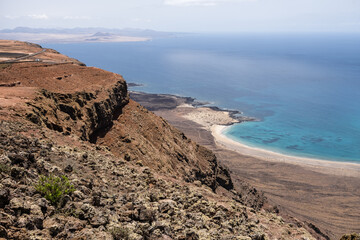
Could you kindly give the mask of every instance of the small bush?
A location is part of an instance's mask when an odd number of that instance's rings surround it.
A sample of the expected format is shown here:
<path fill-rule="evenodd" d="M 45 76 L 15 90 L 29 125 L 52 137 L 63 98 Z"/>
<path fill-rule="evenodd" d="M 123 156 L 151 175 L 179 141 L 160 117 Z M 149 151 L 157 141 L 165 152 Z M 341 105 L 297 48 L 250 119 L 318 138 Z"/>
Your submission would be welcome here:
<path fill-rule="evenodd" d="M 9 63 L 1 63 L 0 66 L 0 70 L 2 70 L 12 65 Z"/>
<path fill-rule="evenodd" d="M 115 227 L 110 230 L 111 235 L 112 235 L 114 240 L 130 240 L 130 236 L 129 229 L 125 227 L 119 226 L 117 227 Z"/>
<path fill-rule="evenodd" d="M 6 164 L 0 163 L 0 173 L 2 173 L 9 174 L 10 172 L 10 166 Z"/>
<path fill-rule="evenodd" d="M 59 205 L 63 200 L 65 196 L 75 191 L 74 187 L 71 183 L 70 185 L 69 179 L 65 176 L 58 177 L 56 176 L 51 175 L 49 176 L 40 176 L 38 183 L 35 186 L 36 190 L 42 194 L 51 204 L 57 207 L 59 206 Z"/>

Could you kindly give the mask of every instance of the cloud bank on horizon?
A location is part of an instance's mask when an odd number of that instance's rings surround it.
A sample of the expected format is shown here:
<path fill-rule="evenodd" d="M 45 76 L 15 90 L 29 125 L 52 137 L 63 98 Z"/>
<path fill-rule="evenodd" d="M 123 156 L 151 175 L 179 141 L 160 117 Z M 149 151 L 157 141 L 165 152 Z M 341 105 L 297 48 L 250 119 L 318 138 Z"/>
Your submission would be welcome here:
<path fill-rule="evenodd" d="M 48 16 L 45 14 L 30 14 L 27 16 L 33 19 L 48 19 Z"/>
<path fill-rule="evenodd" d="M 0 1 L 0 29 L 9 28 L 14 28 L 19 26 L 28 27 L 56 28 L 91 27 L 124 28 L 140 28 L 167 31 L 200 32 L 311 32 L 360 32 L 360 0 L 354 0 L 233 0 L 136 0 L 128 1 L 106 0 L 65 0 L 59 1 L 37 0 L 20 0 Z"/>
<path fill-rule="evenodd" d="M 164 0 L 164 4 L 166 5 L 177 6 L 215 6 L 222 3 L 227 2 L 231 2 L 250 1 L 257 1 L 255 0 Z"/>

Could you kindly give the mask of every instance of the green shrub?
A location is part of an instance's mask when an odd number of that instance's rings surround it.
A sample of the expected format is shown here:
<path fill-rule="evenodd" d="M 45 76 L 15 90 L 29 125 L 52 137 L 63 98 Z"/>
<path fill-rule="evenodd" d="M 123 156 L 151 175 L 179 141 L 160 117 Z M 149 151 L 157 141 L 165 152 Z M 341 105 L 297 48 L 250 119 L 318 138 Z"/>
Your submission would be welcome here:
<path fill-rule="evenodd" d="M 6 174 L 10 173 L 10 166 L 9 165 L 0 163 L 0 173 L 2 173 L 2 172 Z"/>
<path fill-rule="evenodd" d="M 57 207 L 58 207 L 63 200 L 65 196 L 75 191 L 74 186 L 70 184 L 69 180 L 66 176 L 62 175 L 61 177 L 51 175 L 49 176 L 40 176 L 38 183 L 35 186 L 36 190 L 42 194 L 51 204 Z"/>
<path fill-rule="evenodd" d="M 0 66 L 0 70 L 2 70 L 12 65 L 9 63 L 1 63 Z"/>
<path fill-rule="evenodd" d="M 115 227 L 110 230 L 111 235 L 112 235 L 114 240 L 130 240 L 130 236 L 129 229 L 125 227 L 119 226 Z"/>

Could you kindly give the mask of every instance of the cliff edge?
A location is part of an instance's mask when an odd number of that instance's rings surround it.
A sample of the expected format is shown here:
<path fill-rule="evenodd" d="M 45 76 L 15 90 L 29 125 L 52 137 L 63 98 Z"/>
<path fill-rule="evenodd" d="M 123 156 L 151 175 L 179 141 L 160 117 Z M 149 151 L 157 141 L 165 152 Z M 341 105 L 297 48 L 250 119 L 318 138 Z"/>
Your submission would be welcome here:
<path fill-rule="evenodd" d="M 0 41 L 1 56 L 8 56 L 0 65 L 0 238 L 11 239 L 227 239 L 272 239 L 276 238 L 297 239 L 314 239 L 298 221 L 286 222 L 276 214 L 262 209 L 265 199 L 262 194 L 251 187 L 245 195 L 240 189 L 234 189 L 229 172 L 226 167 L 222 166 L 211 151 L 197 144 L 162 119 L 129 98 L 126 83 L 120 75 L 92 67 L 88 67 L 53 50 L 43 49 L 39 46 L 15 41 Z M 36 186 L 42 176 L 66 176 L 75 190 L 63 197 L 61 203 L 55 206 Z M 25 51 L 29 58 L 23 56 Z"/>

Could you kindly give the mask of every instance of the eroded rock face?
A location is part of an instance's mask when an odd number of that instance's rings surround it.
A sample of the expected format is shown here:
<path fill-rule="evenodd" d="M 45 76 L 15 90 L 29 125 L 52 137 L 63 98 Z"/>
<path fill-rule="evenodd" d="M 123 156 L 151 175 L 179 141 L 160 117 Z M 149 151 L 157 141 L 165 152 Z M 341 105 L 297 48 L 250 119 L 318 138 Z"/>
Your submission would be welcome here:
<path fill-rule="evenodd" d="M 231 178 L 226 168 L 220 167 L 215 155 L 207 149 L 193 142 L 182 133 L 163 120 L 134 102 L 129 100 L 125 82 L 119 81 L 108 89 L 104 89 L 100 98 L 96 92 L 54 93 L 47 90 L 42 90 L 41 95 L 28 105 L 33 109 L 25 116 L 32 122 L 63 133 L 68 135 L 73 134 L 77 135 L 83 140 L 109 147 L 113 153 L 130 161 L 141 162 L 145 165 L 163 172 L 174 174 L 190 182 L 198 180 L 214 190 L 220 185 L 227 189 L 233 189 Z"/>
<path fill-rule="evenodd" d="M 182 132 L 171 126 L 168 122 L 152 113 L 135 102 L 130 100 L 128 104 L 123 107 L 122 112 L 114 122 L 112 128 L 105 134 L 97 140 L 98 144 L 107 146 L 116 155 L 128 161 L 135 162 L 141 162 L 141 164 L 166 174 L 177 176 L 189 182 L 199 181 L 214 190 L 219 186 L 232 190 L 233 186 L 230 175 L 227 169 L 220 166 L 215 155 L 208 149 L 197 144 L 186 137 Z"/>
<path fill-rule="evenodd" d="M 72 64 L 24 63 L 17 63 L 3 70 L 0 74 L 0 82 L 6 83 L 20 81 L 20 85 L 11 89 L 24 88 L 35 93 L 35 97 L 29 101 L 24 101 L 24 108 L 17 112 L 35 124 L 69 135 L 78 136 L 82 140 L 109 147 L 111 151 L 119 157 L 131 162 L 136 162 L 141 165 L 147 166 L 163 173 L 178 177 L 189 182 L 199 181 L 213 190 L 222 185 L 225 189 L 232 189 L 233 185 L 227 169 L 220 166 L 215 156 L 212 152 L 188 139 L 184 134 L 170 125 L 163 119 L 155 115 L 133 101 L 129 100 L 126 83 L 120 75 L 108 72 L 100 69 Z M 22 156 L 14 157 L 13 161 L 25 162 Z M 14 169 L 14 175 L 22 174 Z"/>
<path fill-rule="evenodd" d="M 118 81 L 113 86 L 109 86 L 105 91 L 107 96 L 98 98 L 98 92 L 92 92 L 58 93 L 51 92 L 47 90 L 42 90 L 40 95 L 30 104 L 32 107 L 32 112 L 27 113 L 27 118 L 34 123 L 44 125 L 50 129 L 69 134 L 73 133 L 79 135 L 83 140 L 95 142 L 99 132 L 104 131 L 112 126 L 113 119 L 117 112 L 121 110 L 128 102 L 127 87 L 125 81 Z"/>

